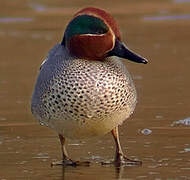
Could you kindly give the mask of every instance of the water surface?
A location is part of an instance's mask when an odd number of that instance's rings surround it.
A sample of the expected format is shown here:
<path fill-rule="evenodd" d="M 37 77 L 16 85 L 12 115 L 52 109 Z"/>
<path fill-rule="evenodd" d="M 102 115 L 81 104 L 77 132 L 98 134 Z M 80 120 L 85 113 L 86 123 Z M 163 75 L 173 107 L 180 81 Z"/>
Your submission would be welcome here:
<path fill-rule="evenodd" d="M 0 180 L 51 179 L 59 180 L 92 179 L 123 179 L 127 180 L 140 179 L 154 179 L 158 180 L 173 179 L 190 179 L 190 144 L 189 140 L 190 130 L 188 123 L 180 125 L 173 123 L 190 117 L 189 78 L 189 69 L 190 65 L 189 52 L 190 23 L 189 19 L 190 5 L 187 1 L 170 1 L 159 0 L 155 1 L 145 0 L 137 1 L 121 0 L 116 2 L 90 1 L 75 0 L 65 1 L 58 0 L 54 1 L 17 1 L 4 1 L 0 8 L 0 47 L 1 51 L 0 72 L 0 174 Z M 135 81 L 138 93 L 138 104 L 134 114 L 120 128 L 121 143 L 125 152 L 129 158 L 139 159 L 143 161 L 143 165 L 139 167 L 124 167 L 117 169 L 112 166 L 101 166 L 99 162 L 103 160 L 109 160 L 113 158 L 114 146 L 112 138 L 110 134 L 94 142 L 68 142 L 69 153 L 73 159 L 90 160 L 92 165 L 88 167 L 67 168 L 57 167 L 50 167 L 51 162 L 61 158 L 60 147 L 56 133 L 38 124 L 32 116 L 30 110 L 30 98 L 39 67 L 51 47 L 61 40 L 66 25 L 76 11 L 85 6 L 97 6 L 108 10 L 118 21 L 123 39 L 131 49 L 136 51 L 149 59 L 149 64 L 145 65 L 137 64 L 124 60 Z"/>

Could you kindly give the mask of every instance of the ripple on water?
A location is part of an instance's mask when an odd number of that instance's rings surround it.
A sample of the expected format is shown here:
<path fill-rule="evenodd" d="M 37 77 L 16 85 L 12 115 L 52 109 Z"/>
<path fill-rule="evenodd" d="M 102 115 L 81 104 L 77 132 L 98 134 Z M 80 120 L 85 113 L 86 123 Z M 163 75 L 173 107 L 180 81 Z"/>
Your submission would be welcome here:
<path fill-rule="evenodd" d="M 158 119 L 162 119 L 164 117 L 161 115 L 156 115 L 155 118 Z"/>
<path fill-rule="evenodd" d="M 24 22 L 30 22 L 34 20 L 33 18 L 18 17 L 8 17 L 6 18 L 0 18 L 0 23 L 9 23 Z"/>
<path fill-rule="evenodd" d="M 3 121 L 7 120 L 5 117 L 0 117 L 0 121 Z"/>
<path fill-rule="evenodd" d="M 144 147 L 150 147 L 151 143 L 152 142 L 145 142 L 144 145 Z"/>
<path fill-rule="evenodd" d="M 70 146 L 80 146 L 84 144 L 76 143 L 71 143 L 67 145 Z"/>
<path fill-rule="evenodd" d="M 190 2 L 190 0 L 174 0 L 174 3 L 185 3 Z"/>
<path fill-rule="evenodd" d="M 27 163 L 29 161 L 22 161 L 20 162 L 15 164 L 17 164 L 22 165 Z"/>
<path fill-rule="evenodd" d="M 173 160 L 178 161 L 183 161 L 183 158 L 176 158 Z"/>
<path fill-rule="evenodd" d="M 47 9 L 44 5 L 36 3 L 30 3 L 29 6 L 30 7 L 35 11 L 40 12 L 42 12 L 46 10 Z"/>
<path fill-rule="evenodd" d="M 159 163 L 167 161 L 169 161 L 169 158 L 163 158 L 157 161 L 159 162 Z"/>
<path fill-rule="evenodd" d="M 182 170 L 190 170 L 190 167 L 185 167 L 183 168 L 179 168 Z"/>
<path fill-rule="evenodd" d="M 190 152 L 190 148 L 185 148 L 182 150 L 181 150 L 177 152 L 181 154 L 185 153 L 189 153 Z"/>
<path fill-rule="evenodd" d="M 162 148 L 167 149 L 174 149 L 178 147 L 174 145 L 169 145 L 171 146 L 165 146 Z"/>
<path fill-rule="evenodd" d="M 8 30 L 10 31 L 0 31 L 0 36 L 9 36 L 17 38 L 24 38 L 22 37 L 27 38 L 25 37 L 31 38 L 35 40 L 43 39 L 49 41 L 53 39 L 54 37 L 53 33 L 49 32 L 51 33 L 34 32 L 30 33 L 22 31 Z M 7 82 L 1 82 L 2 85 L 2 83 L 4 84 Z M 0 22 L 1 24 L 1 20 Z"/>
<path fill-rule="evenodd" d="M 150 175 L 157 175 L 161 173 L 158 172 L 149 172 Z"/>
<path fill-rule="evenodd" d="M 144 78 L 140 75 L 136 75 L 132 77 L 134 78 L 132 79 L 137 80 L 142 80 Z"/>
<path fill-rule="evenodd" d="M 181 125 L 190 126 L 190 117 L 188 117 L 182 120 L 179 120 L 175 121 L 170 125 L 172 126 L 180 126 Z"/>
<path fill-rule="evenodd" d="M 142 175 L 141 176 L 137 176 L 137 179 L 142 179 L 146 178 L 147 180 L 148 176 Z"/>
<path fill-rule="evenodd" d="M 92 160 L 96 162 L 97 163 L 103 162 L 107 163 L 111 161 L 112 160 L 105 160 L 103 157 L 96 155 L 90 155 L 92 153 L 90 152 L 88 152 L 89 155 L 91 156 L 89 156 L 84 159 L 88 160 Z"/>
<path fill-rule="evenodd" d="M 184 148 L 185 153 L 186 152 L 190 152 L 190 148 Z"/>
<path fill-rule="evenodd" d="M 37 156 L 33 157 L 35 159 L 48 159 L 49 158 L 48 153 L 38 153 Z"/>
<path fill-rule="evenodd" d="M 149 17 L 144 17 L 143 20 L 146 21 L 156 21 L 171 20 L 183 20 L 190 19 L 190 14 L 185 14 L 187 15 L 177 15 L 163 16 Z"/>
<path fill-rule="evenodd" d="M 145 157 L 144 160 L 147 161 L 156 162 L 156 160 L 152 157 Z"/>
<path fill-rule="evenodd" d="M 152 133 L 152 130 L 145 128 L 146 129 L 142 129 L 140 132 L 145 135 L 148 135 Z"/>

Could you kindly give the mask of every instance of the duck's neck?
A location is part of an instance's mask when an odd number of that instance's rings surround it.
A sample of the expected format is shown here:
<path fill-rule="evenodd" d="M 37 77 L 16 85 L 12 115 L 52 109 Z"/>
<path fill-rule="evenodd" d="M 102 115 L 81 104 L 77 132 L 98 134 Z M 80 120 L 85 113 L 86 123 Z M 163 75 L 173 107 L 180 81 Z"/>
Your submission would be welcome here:
<path fill-rule="evenodd" d="M 65 46 L 66 42 L 65 44 L 65 36 L 64 36 L 61 42 L 61 45 L 64 46 Z"/>

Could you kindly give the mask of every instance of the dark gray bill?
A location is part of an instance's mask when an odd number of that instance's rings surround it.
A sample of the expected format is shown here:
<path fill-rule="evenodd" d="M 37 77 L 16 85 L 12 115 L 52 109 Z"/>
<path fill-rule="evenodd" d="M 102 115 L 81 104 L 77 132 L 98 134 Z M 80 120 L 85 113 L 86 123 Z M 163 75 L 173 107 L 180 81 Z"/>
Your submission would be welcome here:
<path fill-rule="evenodd" d="M 114 48 L 108 53 L 108 56 L 116 56 L 130 60 L 138 63 L 142 63 L 147 64 L 148 62 L 149 61 L 145 58 L 135 53 L 131 50 L 123 43 L 117 39 L 116 39 Z"/>

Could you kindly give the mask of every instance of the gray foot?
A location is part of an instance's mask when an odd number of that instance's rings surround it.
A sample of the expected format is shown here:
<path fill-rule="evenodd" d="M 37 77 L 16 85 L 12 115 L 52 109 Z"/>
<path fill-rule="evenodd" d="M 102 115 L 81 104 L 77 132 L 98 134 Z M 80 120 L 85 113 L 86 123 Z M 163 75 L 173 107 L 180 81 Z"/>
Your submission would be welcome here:
<path fill-rule="evenodd" d="M 112 164 L 116 166 L 116 167 L 123 166 L 138 166 L 142 165 L 142 161 L 132 160 L 124 156 L 120 156 L 120 157 L 114 160 L 114 161 L 103 162 L 100 164 L 105 165 L 111 165 Z"/>
<path fill-rule="evenodd" d="M 53 162 L 52 161 L 51 166 L 61 166 L 59 165 L 64 166 L 74 166 L 72 167 L 81 166 L 89 166 L 90 164 L 90 162 L 88 161 L 81 162 L 79 161 L 73 161 L 70 159 L 64 159 L 66 160 L 56 161 L 58 162 Z"/>

